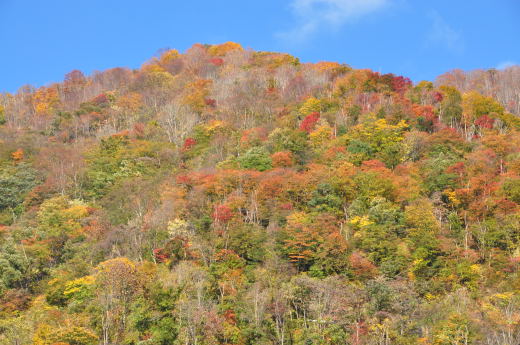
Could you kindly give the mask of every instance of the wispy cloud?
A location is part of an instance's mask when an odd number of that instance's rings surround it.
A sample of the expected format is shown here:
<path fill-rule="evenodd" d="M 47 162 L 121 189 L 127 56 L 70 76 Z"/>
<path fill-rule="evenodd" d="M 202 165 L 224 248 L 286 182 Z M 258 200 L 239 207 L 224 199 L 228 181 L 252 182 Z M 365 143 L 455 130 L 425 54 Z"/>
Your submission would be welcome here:
<path fill-rule="evenodd" d="M 463 52 L 464 48 L 463 42 L 461 34 L 450 26 L 441 16 L 438 12 L 435 11 L 429 14 L 432 21 L 432 25 L 427 38 L 429 45 L 438 45 L 443 46 L 449 50 L 455 53 L 459 54 Z"/>
<path fill-rule="evenodd" d="M 496 66 L 496 69 L 505 69 L 509 67 L 511 67 L 517 65 L 517 63 L 513 61 L 504 61 L 500 63 Z"/>
<path fill-rule="evenodd" d="M 277 33 L 278 37 L 295 43 L 305 41 L 313 34 L 323 29 L 335 30 L 339 29 L 342 25 L 379 10 L 389 4 L 391 0 L 292 0 L 291 6 L 291 10 L 294 16 L 297 17 L 297 25 L 288 31 Z"/>

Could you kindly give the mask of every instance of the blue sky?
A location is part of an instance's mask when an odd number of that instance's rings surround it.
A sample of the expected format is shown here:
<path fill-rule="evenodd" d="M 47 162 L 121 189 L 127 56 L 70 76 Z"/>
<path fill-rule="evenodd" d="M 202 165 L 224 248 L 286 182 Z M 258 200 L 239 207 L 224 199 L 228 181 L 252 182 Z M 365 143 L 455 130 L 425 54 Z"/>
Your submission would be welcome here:
<path fill-rule="evenodd" d="M 370 68 L 383 73 L 393 73 L 408 76 L 414 81 L 434 79 L 437 75 L 454 68 L 468 69 L 498 67 L 520 62 L 520 0 L 514 0 L 320 0 L 223 0 L 215 1 L 187 0 L 151 0 L 145 1 L 123 0 L 24 0 L 0 0 L 0 91 L 16 91 L 20 86 L 28 84 L 39 86 L 63 79 L 64 74 L 74 69 L 80 69 L 85 73 L 120 66 L 136 68 L 162 48 L 174 48 L 184 51 L 195 43 L 219 43 L 233 40 L 251 49 L 287 52 L 299 57 L 303 62 L 334 61 L 345 63 L 357 68 Z"/>

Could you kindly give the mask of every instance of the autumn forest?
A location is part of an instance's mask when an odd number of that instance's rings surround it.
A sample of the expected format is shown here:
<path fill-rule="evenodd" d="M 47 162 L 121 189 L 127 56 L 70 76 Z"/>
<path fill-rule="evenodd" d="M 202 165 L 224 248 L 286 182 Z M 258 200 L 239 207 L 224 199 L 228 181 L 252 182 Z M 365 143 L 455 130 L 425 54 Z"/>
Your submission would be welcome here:
<path fill-rule="evenodd" d="M 74 69 L 61 82 L 39 87 L 26 86 L 13 93 L 0 93 L 0 345 L 385 345 L 519 345 L 520 336 L 520 66 L 472 71 L 452 70 L 430 81 L 413 82 L 405 76 L 380 73 L 335 62 L 304 63 L 289 54 L 249 50 L 232 41 L 218 45 L 195 44 L 183 53 L 165 49 L 137 69 L 115 68 L 86 75 Z"/>

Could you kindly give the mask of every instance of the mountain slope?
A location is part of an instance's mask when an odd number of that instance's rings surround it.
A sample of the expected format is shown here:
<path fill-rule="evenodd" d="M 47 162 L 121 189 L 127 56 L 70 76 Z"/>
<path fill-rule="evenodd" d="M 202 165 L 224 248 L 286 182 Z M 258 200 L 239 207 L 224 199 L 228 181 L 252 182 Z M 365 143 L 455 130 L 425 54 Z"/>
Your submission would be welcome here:
<path fill-rule="evenodd" d="M 518 109 L 519 67 L 496 71 L 462 73 L 457 71 L 439 77 L 435 84 L 424 81 L 415 85 L 405 77 L 352 69 L 347 65 L 329 62 L 306 64 L 287 54 L 244 50 L 240 45 L 230 42 L 219 45 L 195 45 L 183 54 L 169 49 L 136 70 L 117 68 L 87 76 L 76 70 L 66 75 L 64 82 L 39 88 L 26 87 L 0 98 L 0 344 L 465 344 L 517 344 L 520 339 L 520 145 Z"/>

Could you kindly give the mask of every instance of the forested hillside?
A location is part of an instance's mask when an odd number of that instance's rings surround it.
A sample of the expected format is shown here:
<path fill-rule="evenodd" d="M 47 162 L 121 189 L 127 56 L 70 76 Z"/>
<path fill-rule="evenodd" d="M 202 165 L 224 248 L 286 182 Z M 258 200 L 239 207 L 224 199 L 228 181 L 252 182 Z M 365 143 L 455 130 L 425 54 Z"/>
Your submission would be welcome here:
<path fill-rule="evenodd" d="M 86 76 L 78 70 L 67 74 L 63 82 L 36 88 L 24 87 L 15 94 L 0 93 L 0 345 L 90 345 L 101 344 L 156 345 L 264 344 L 293 345 L 331 344 L 519 345 L 520 337 L 520 67 L 468 72 L 452 71 L 431 82 L 412 83 L 408 78 L 330 62 L 304 63 L 287 54 L 246 50 L 230 42 L 219 45 L 195 45 L 182 54 L 168 49 L 135 70 L 116 68 Z"/>

